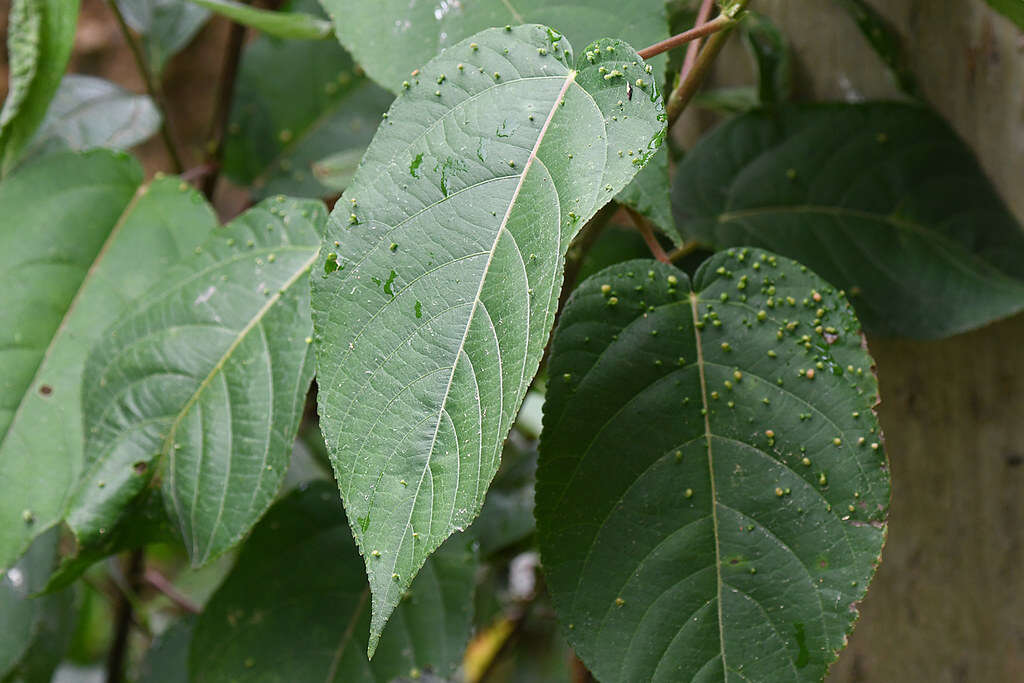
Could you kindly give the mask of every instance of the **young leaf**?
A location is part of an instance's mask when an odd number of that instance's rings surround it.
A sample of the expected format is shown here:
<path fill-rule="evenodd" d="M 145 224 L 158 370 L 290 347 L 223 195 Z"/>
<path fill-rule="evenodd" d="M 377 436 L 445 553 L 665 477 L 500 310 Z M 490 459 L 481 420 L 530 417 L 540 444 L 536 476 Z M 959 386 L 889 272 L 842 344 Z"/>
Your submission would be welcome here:
<path fill-rule="evenodd" d="M 471 2 L 410 2 L 406 0 L 381 0 L 371 3 L 360 0 L 319 0 L 333 20 L 337 37 L 373 79 L 393 92 L 401 92 L 403 80 L 411 79 L 409 73 L 443 50 L 488 27 L 532 23 L 545 24 L 562 30 L 572 44 L 583 45 L 606 36 L 618 38 L 640 49 L 669 37 L 664 0 L 632 0 L 627 8 L 618 0 L 561 0 L 556 3 L 549 0 L 475 0 Z M 659 79 L 665 59 L 659 55 L 651 60 Z"/>
<path fill-rule="evenodd" d="M 856 317 L 842 294 L 795 262 L 745 247 L 720 253 L 703 263 L 692 283 L 680 269 L 649 260 L 618 264 L 590 278 L 571 296 L 554 338 L 537 484 L 536 510 L 539 543 L 547 583 L 567 637 L 588 668 L 602 681 L 685 680 L 762 682 L 819 680 L 844 644 L 881 554 L 889 496 L 887 463 L 873 407 L 878 401 L 877 385 Z"/>
<path fill-rule="evenodd" d="M 190 0 L 194 3 L 239 23 L 261 31 L 266 34 L 280 38 L 297 40 L 319 40 L 327 38 L 332 34 L 332 28 L 330 22 L 302 12 L 291 12 L 264 10 L 248 6 L 234 0 Z"/>
<path fill-rule="evenodd" d="M 84 423 L 86 428 L 85 471 L 73 495 L 67 519 L 83 550 L 102 545 L 121 525 L 132 522 L 132 510 L 149 486 L 160 488 L 165 507 L 180 532 L 193 564 L 198 566 L 235 544 L 269 506 L 283 479 L 312 372 L 308 282 L 309 267 L 317 256 L 325 211 L 321 203 L 280 198 L 256 206 L 213 235 L 151 289 L 109 330 L 88 357 L 83 382 Z"/>
<path fill-rule="evenodd" d="M 1024 309 L 1024 234 L 981 171 L 971 152 L 937 116 L 918 106 L 889 103 L 790 106 L 738 116 L 703 139 L 680 164 L 674 181 L 673 208 L 683 236 L 719 247 L 751 243 L 769 248 L 808 265 L 847 291 L 866 327 L 874 333 L 933 339 L 965 331 Z"/>
<path fill-rule="evenodd" d="M 158 131 L 162 119 L 159 110 L 148 96 L 130 92 L 109 81 L 96 77 L 68 74 L 63 79 L 51 103 L 45 119 L 25 152 L 25 157 L 40 156 L 66 150 L 82 151 L 96 148 L 127 149 L 143 142 Z"/>
<path fill-rule="evenodd" d="M 81 380 L 88 349 L 139 294 L 165 276 L 171 264 L 194 247 L 217 221 L 199 195 L 176 179 L 158 180 L 140 189 L 143 174 L 137 162 L 125 155 L 102 150 L 81 154 L 64 153 L 25 167 L 0 183 L 0 471 L 0 569 L 8 566 L 26 549 L 33 538 L 57 522 L 82 465 Z"/>
<path fill-rule="evenodd" d="M 451 673 L 460 661 L 470 630 L 476 558 L 465 537 L 452 538 L 427 564 L 404 598 L 379 643 L 380 655 L 370 663 L 365 650 L 369 619 L 369 592 L 362 565 L 332 483 L 317 482 L 290 494 L 273 507 L 244 546 L 234 568 L 201 615 L 196 626 L 189 666 L 193 682 L 210 683 L 250 679 L 254 671 L 268 680 L 381 682 L 427 670 L 443 675 Z"/>
<path fill-rule="evenodd" d="M 50 101 L 58 87 L 69 59 L 74 37 L 80 0 L 13 0 L 8 19 L 8 47 L 10 70 L 8 95 L 0 112 L 0 174 L 6 175 L 16 164 L 24 147 L 29 141 L 45 115 Z"/>
<path fill-rule="evenodd" d="M 187 0 L 115 0 L 128 25 L 139 34 L 147 64 L 154 73 L 160 74 L 170 59 L 188 44 L 209 18 L 210 11 Z"/>
<path fill-rule="evenodd" d="M 261 36 L 245 47 L 239 72 L 225 152 L 225 172 L 235 181 L 252 187 L 258 197 L 281 193 L 297 196 L 321 197 L 334 189 L 314 172 L 313 164 L 329 154 L 348 154 L 357 164 L 394 96 L 375 85 L 359 72 L 346 52 L 334 41 L 283 41 Z M 316 10 L 316 2 L 295 2 L 293 8 Z"/>
<path fill-rule="evenodd" d="M 538 364 L 553 321 L 566 249 L 576 231 L 629 180 L 660 144 L 664 133 L 663 106 L 649 69 L 628 45 L 608 39 L 595 44 L 575 63 L 565 38 L 544 26 L 485 30 L 426 64 L 391 108 L 347 191 L 331 215 L 323 254 L 312 277 L 321 423 L 355 537 L 365 556 L 373 598 L 370 652 L 393 607 L 428 555 L 455 530 L 465 528 L 477 514 L 498 463 L 501 447 Z"/>

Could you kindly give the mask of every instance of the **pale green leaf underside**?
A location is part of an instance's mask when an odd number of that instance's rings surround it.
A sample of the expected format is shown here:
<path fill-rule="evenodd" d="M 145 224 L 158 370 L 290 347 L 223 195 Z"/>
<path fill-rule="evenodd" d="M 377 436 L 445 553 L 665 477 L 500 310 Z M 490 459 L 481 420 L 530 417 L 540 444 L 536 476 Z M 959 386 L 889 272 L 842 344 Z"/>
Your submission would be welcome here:
<path fill-rule="evenodd" d="M 10 65 L 9 92 L 0 115 L 0 172 L 5 175 L 16 165 L 21 153 L 45 115 L 50 101 L 59 85 L 71 53 L 79 7 L 79 0 L 15 0 L 12 5 L 8 29 L 8 46 Z"/>
<path fill-rule="evenodd" d="M 169 60 L 189 43 L 210 17 L 210 11 L 187 0 L 115 0 L 128 25 L 138 33 L 149 67 L 157 74 L 161 73 Z"/>
<path fill-rule="evenodd" d="M 630 207 L 649 219 L 659 228 L 666 233 L 676 245 L 681 245 L 683 241 L 676 228 L 671 209 L 668 148 L 664 145 L 648 162 L 632 181 L 616 197 L 617 201 Z"/>
<path fill-rule="evenodd" d="M 377 657 L 368 662 L 366 651 L 370 613 L 368 588 L 361 561 L 332 484 L 319 481 L 289 495 L 273 506 L 243 548 L 234 568 L 205 609 L 196 626 L 189 667 L 196 683 L 260 681 L 322 681 L 326 683 L 385 683 L 399 677 L 429 670 L 448 676 L 459 662 L 469 635 L 477 560 L 467 537 L 454 537 L 428 561 L 401 603 L 381 639 Z"/>
<path fill-rule="evenodd" d="M 266 509 L 281 486 L 312 371 L 309 310 L 308 271 L 318 251 L 325 210 L 319 202 L 288 200 L 282 197 L 259 204 L 215 233 L 138 301 L 133 310 L 110 329 L 88 358 L 83 386 L 86 470 L 75 492 L 67 519 L 83 548 L 100 545 L 118 524 L 131 522 L 125 510 L 146 492 L 155 471 L 166 511 L 179 530 L 193 563 L 199 565 L 237 542 Z"/>
<path fill-rule="evenodd" d="M 580 46 L 604 37 L 618 38 L 640 49 L 669 37 L 664 0 L 631 0 L 626 6 L 618 0 L 481 0 L 454 2 L 410 2 L 406 0 L 380 0 L 370 3 L 359 0 L 319 0 L 332 18 L 338 38 L 373 79 L 393 92 L 398 92 L 410 73 L 442 51 L 486 28 L 533 23 L 548 25 L 563 32 L 571 43 Z M 655 57 L 653 64 L 659 77 L 663 68 L 663 58 Z"/>
<path fill-rule="evenodd" d="M 130 304 L 132 300 L 165 275 L 171 265 L 197 245 L 216 222 L 213 213 L 197 193 L 175 179 L 157 180 L 140 192 L 141 168 L 132 158 L 105 150 L 82 154 L 63 153 L 23 168 L 0 185 L 0 454 L 0 567 L 9 566 L 37 535 L 57 521 L 82 464 L 81 378 L 88 349 Z"/>
<path fill-rule="evenodd" d="M 551 326 L 561 282 L 562 261 L 570 239 L 590 216 L 620 190 L 661 143 L 663 108 L 648 69 L 627 44 L 605 40 L 574 63 L 566 40 L 543 26 L 485 30 L 427 64 L 391 108 L 345 195 L 333 211 L 323 252 L 312 278 L 321 424 L 357 543 L 365 556 L 373 597 L 371 651 L 387 617 L 427 556 L 455 530 L 465 528 L 476 515 L 498 464 L 502 444 L 535 371 Z M 626 82 L 632 83 L 633 99 L 626 98 Z"/>
<path fill-rule="evenodd" d="M 320 197 L 337 190 L 323 182 L 313 165 L 330 154 L 347 153 L 353 158 L 352 167 L 357 164 L 393 97 L 357 71 L 350 57 L 336 41 L 285 41 L 261 36 L 248 44 L 244 50 L 236 87 L 225 153 L 224 170 L 236 182 L 251 186 L 254 194 L 260 197 L 281 193 L 296 196 Z M 294 8 L 316 10 L 315 0 L 293 3 Z"/>
<path fill-rule="evenodd" d="M 970 151 L 938 117 L 922 107 L 890 103 L 791 106 L 739 116 L 704 138 L 680 164 L 673 185 L 673 209 L 682 235 L 718 247 L 755 244 L 794 258 L 847 290 L 868 331 L 933 339 L 972 329 L 1024 309 L 1024 233 L 986 179 Z"/>
<path fill-rule="evenodd" d="M 66 150 L 82 151 L 95 148 L 128 149 L 145 141 L 158 131 L 162 116 L 150 97 L 130 92 L 111 82 L 97 77 L 68 74 L 63 79 L 50 105 L 47 115 L 26 151 L 26 156 L 34 156 Z"/>
<path fill-rule="evenodd" d="M 844 643 L 881 553 L 890 491 L 886 457 L 872 407 L 877 401 L 877 385 L 852 307 L 829 284 L 790 260 L 746 248 L 716 254 L 699 269 L 692 285 L 682 270 L 646 259 L 615 265 L 589 278 L 572 296 L 555 333 L 537 480 L 536 513 L 543 568 L 565 634 L 588 668 L 602 681 L 749 681 L 759 683 L 820 680 Z"/>

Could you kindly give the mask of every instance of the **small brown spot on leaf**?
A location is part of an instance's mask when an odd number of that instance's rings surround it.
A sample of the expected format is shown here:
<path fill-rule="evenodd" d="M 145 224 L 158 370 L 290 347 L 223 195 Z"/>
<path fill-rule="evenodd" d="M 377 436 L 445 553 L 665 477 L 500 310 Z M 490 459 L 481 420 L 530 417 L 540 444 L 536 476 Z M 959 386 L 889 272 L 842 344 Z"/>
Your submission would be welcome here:
<path fill-rule="evenodd" d="M 39 393 L 44 396 L 49 396 L 53 394 L 53 389 L 50 385 L 44 384 L 39 387 Z"/>

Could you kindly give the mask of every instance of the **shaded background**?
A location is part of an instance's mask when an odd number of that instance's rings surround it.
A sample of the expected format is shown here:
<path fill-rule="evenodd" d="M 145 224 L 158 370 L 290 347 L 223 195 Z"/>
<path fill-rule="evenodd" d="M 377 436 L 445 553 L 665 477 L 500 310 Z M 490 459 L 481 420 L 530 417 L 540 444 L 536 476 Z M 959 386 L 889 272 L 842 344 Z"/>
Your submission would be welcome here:
<path fill-rule="evenodd" d="M 882 566 L 862 608 L 860 623 L 828 681 L 935 681 L 1018 681 L 1024 674 L 1024 376 L 1024 315 L 936 343 L 871 338 L 881 384 L 880 420 L 885 431 L 894 482 L 889 538 Z M 982 166 L 1020 221 L 1024 224 L 1024 34 L 980 0 L 871 0 L 872 4 L 898 31 L 923 95 L 977 152 Z M 842 8 L 824 0 L 753 0 L 751 7 L 773 18 L 790 40 L 794 49 L 796 97 L 801 100 L 901 98 L 894 81 Z M 169 116 L 187 166 L 198 164 L 207 138 L 230 25 L 215 17 L 166 69 L 163 85 L 171 105 Z M 101 76 L 139 93 L 145 90 L 124 40 L 103 0 L 83 0 L 70 71 Z M 718 85 L 749 84 L 754 77 L 745 54 L 734 39 L 718 63 L 713 79 Z M 685 144 L 720 119 L 706 112 L 691 111 L 676 131 Z M 149 174 L 171 167 L 158 137 L 136 150 Z M 237 213 L 246 198 L 224 181 L 216 200 L 223 215 Z M 10 0 L 0 0 L 0 22 L 5 22 Z M 7 61 L 0 65 L 0 81 L 6 91 Z"/>

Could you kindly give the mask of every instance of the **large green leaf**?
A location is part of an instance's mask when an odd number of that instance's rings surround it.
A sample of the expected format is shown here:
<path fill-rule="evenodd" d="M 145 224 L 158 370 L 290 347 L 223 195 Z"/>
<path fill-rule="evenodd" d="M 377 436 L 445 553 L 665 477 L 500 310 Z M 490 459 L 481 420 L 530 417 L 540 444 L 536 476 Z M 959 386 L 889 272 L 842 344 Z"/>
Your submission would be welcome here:
<path fill-rule="evenodd" d="M 501 447 L 538 364 L 553 321 L 566 249 L 576 231 L 629 180 L 660 144 L 664 131 L 662 102 L 647 66 L 626 43 L 608 40 L 597 43 L 575 62 L 567 41 L 548 27 L 532 26 L 485 30 L 427 64 L 393 106 L 329 222 L 324 251 L 312 279 L 321 423 L 357 543 L 365 555 L 373 597 L 371 652 L 390 612 L 428 555 L 454 531 L 465 528 L 477 514 L 500 457 Z"/>
<path fill-rule="evenodd" d="M 668 148 L 666 144 L 657 152 L 626 187 L 616 196 L 616 200 L 634 209 L 651 220 L 655 225 L 666 233 L 677 245 L 682 243 L 671 210 Z"/>
<path fill-rule="evenodd" d="M 334 41 L 284 41 L 262 36 L 245 47 L 238 76 L 224 160 L 225 172 L 238 183 L 251 186 L 257 196 L 279 193 L 301 196 L 319 197 L 336 190 L 322 182 L 314 172 L 314 164 L 330 154 L 348 154 L 356 164 L 369 142 L 393 96 L 371 82 L 357 70 L 348 54 Z M 294 3 L 294 7 L 316 10 L 315 0 Z"/>
<path fill-rule="evenodd" d="M 317 482 L 284 498 L 272 508 L 242 549 L 234 569 L 212 599 L 196 624 L 190 663 L 191 679 L 197 683 L 237 681 L 264 681 L 385 682 L 406 674 L 416 679 L 422 671 L 449 675 L 460 661 L 470 630 L 476 556 L 465 537 L 452 538 L 427 564 L 402 601 L 379 644 L 379 654 L 371 663 L 366 656 L 367 634 L 370 617 L 369 592 L 361 563 L 332 484 Z"/>
<path fill-rule="evenodd" d="M 281 196 L 254 207 L 212 236 L 150 290 L 107 332 L 88 357 L 83 382 L 84 423 L 86 428 L 85 471 L 74 493 L 67 519 L 82 548 L 102 547 L 118 528 L 133 521 L 133 511 L 151 488 L 160 488 L 166 511 L 177 526 L 194 565 L 199 565 L 235 544 L 269 506 L 283 480 L 313 368 L 310 333 L 308 272 L 317 254 L 325 210 L 320 202 L 288 200 Z"/>
<path fill-rule="evenodd" d="M 733 119 L 702 140 L 679 166 L 673 188 L 673 207 L 683 236 L 718 247 L 755 243 L 798 260 L 847 290 L 869 332 L 932 339 L 968 330 L 1024 309 L 1024 233 L 986 179 L 969 149 L 938 117 L 922 107 L 890 103 L 858 105 L 836 104 L 783 107 L 771 112 L 755 112 Z"/>
<path fill-rule="evenodd" d="M 675 267 L 647 260 L 618 264 L 588 279 L 571 297 L 554 336 L 537 483 L 536 514 L 544 572 L 566 635 L 583 661 L 601 681 L 819 681 L 845 642 L 881 553 L 890 492 L 886 459 L 872 406 L 878 402 L 877 385 L 856 317 L 841 293 L 799 264 L 758 250 L 743 248 L 717 254 L 703 264 L 692 281 Z"/>
<path fill-rule="evenodd" d="M 162 115 L 150 97 L 130 92 L 109 81 L 96 77 L 68 74 L 64 78 L 51 103 L 45 119 L 25 152 L 25 156 L 39 156 L 59 151 L 72 150 L 81 151 L 102 147 L 113 149 L 127 149 L 143 142 L 159 130 Z"/>
<path fill-rule="evenodd" d="M 198 617 L 190 614 L 173 623 L 152 642 L 140 667 L 138 683 L 189 683 L 188 662 L 193 633 Z"/>
<path fill-rule="evenodd" d="M 189 43 L 210 17 L 210 11 L 186 0 L 116 0 L 116 3 L 128 25 L 140 34 L 142 48 L 149 68 L 156 74 L 161 73 L 169 60 Z"/>
<path fill-rule="evenodd" d="M 668 38 L 668 27 L 664 0 L 632 0 L 627 11 L 619 0 L 476 0 L 442 0 L 438 2 L 410 2 L 406 0 L 381 0 L 371 3 L 359 0 L 319 0 L 332 18 L 338 38 L 373 79 L 394 92 L 400 92 L 404 80 L 410 79 L 410 73 L 443 50 L 488 27 L 533 23 L 544 24 L 564 32 L 568 40 L 579 46 L 607 36 L 618 38 L 639 49 Z M 660 77 L 664 57 L 656 57 L 653 62 Z"/>
<path fill-rule="evenodd" d="M 166 275 L 170 265 L 200 242 L 216 222 L 212 212 L 199 195 L 175 179 L 159 180 L 141 190 L 142 170 L 131 157 L 106 150 L 80 154 L 64 153 L 28 166 L 0 183 L 0 492 L 0 568 L 8 566 L 28 547 L 31 539 L 57 522 L 82 464 L 81 377 L 89 348 L 137 295 Z"/>
<path fill-rule="evenodd" d="M 10 68 L 8 95 L 0 112 L 0 173 L 7 174 L 16 164 L 22 150 L 29 141 L 45 115 L 50 101 L 59 85 L 71 53 L 80 0 L 13 0 L 8 19 L 8 57 Z"/>

